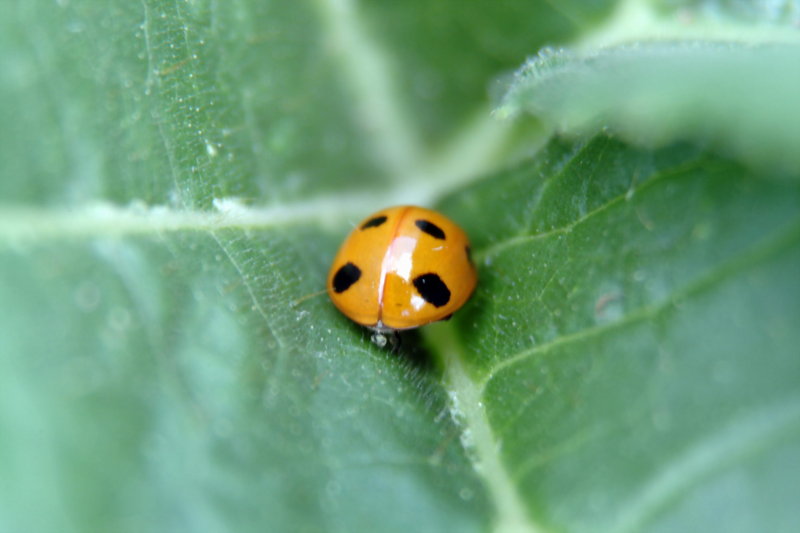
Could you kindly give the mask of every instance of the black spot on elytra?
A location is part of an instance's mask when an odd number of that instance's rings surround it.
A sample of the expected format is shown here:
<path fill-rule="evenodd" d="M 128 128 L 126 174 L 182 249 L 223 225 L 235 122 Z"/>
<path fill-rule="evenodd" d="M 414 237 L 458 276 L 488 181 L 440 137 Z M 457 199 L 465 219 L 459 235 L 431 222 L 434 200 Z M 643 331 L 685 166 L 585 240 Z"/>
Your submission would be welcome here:
<path fill-rule="evenodd" d="M 334 276 L 332 284 L 335 293 L 342 293 L 348 289 L 361 278 L 361 271 L 357 266 L 350 262 L 338 269 L 338 270 Z"/>
<path fill-rule="evenodd" d="M 414 278 L 413 284 L 424 300 L 436 307 L 441 307 L 445 305 L 449 302 L 451 293 L 446 285 L 437 274 L 431 273 L 427 273 Z"/>
<path fill-rule="evenodd" d="M 431 222 L 423 219 L 419 219 L 415 221 L 415 225 L 422 231 L 430 235 L 435 238 L 443 240 L 445 239 L 445 234 L 443 230 L 439 227 Z"/>
<path fill-rule="evenodd" d="M 382 215 L 371 218 L 362 225 L 360 229 L 363 230 L 372 227 L 377 227 L 383 224 L 387 220 L 387 216 Z"/>

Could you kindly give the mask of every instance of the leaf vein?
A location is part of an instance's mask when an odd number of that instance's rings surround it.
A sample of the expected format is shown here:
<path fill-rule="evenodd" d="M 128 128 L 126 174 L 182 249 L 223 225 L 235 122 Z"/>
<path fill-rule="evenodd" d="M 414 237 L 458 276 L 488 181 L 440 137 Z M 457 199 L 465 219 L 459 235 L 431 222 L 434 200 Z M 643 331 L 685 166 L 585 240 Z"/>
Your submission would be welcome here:
<path fill-rule="evenodd" d="M 770 404 L 729 421 L 709 435 L 695 443 L 688 449 L 663 466 L 651 479 L 649 483 L 633 496 L 626 509 L 615 515 L 617 521 L 606 529 L 623 533 L 639 531 L 666 507 L 678 501 L 681 495 L 737 465 L 744 458 L 757 455 L 781 442 L 787 433 L 800 428 L 800 397 L 794 396 L 782 402 Z"/>
<path fill-rule="evenodd" d="M 687 299 L 717 285 L 735 275 L 744 269 L 750 267 L 780 251 L 786 246 L 800 240 L 800 217 L 787 224 L 789 229 L 783 228 L 772 235 L 761 239 L 758 243 L 743 251 L 739 255 L 720 264 L 686 285 L 661 301 L 639 308 L 618 321 L 579 330 L 556 338 L 546 343 L 523 350 L 501 361 L 488 370 L 483 378 L 481 387 L 484 392 L 488 383 L 501 371 L 506 368 L 526 360 L 538 354 L 545 354 L 557 347 L 590 337 L 607 333 L 628 325 L 654 318 L 675 307 L 675 302 Z"/>
<path fill-rule="evenodd" d="M 436 338 L 436 344 L 441 350 L 439 354 L 445 373 L 446 386 L 450 397 L 451 410 L 453 417 L 462 431 L 462 443 L 466 449 L 476 472 L 483 480 L 497 512 L 494 527 L 496 532 L 516 532 L 541 533 L 545 528 L 531 518 L 520 497 L 517 487 L 512 481 L 502 459 L 499 442 L 494 435 L 488 419 L 484 404 L 480 399 L 481 389 L 463 365 L 463 349 L 458 343 L 452 325 L 442 324 L 438 330 L 442 334 Z"/>
<path fill-rule="evenodd" d="M 231 264 L 235 269 L 239 275 L 250 297 L 253 306 L 262 318 L 267 329 L 280 348 L 279 352 L 283 355 L 286 343 L 272 326 L 272 322 L 257 296 L 248 276 L 245 273 L 241 266 L 213 230 L 210 235 L 224 253 Z"/>
<path fill-rule="evenodd" d="M 390 63 L 375 39 L 370 35 L 360 18 L 352 0 L 316 0 L 326 26 L 326 31 L 350 84 L 350 88 L 354 95 L 353 101 L 357 120 L 369 134 L 365 136 L 365 141 L 371 143 L 380 160 L 393 175 L 400 177 L 414 176 L 415 165 L 421 160 L 422 151 L 415 132 L 401 108 L 400 101 L 395 89 L 397 85 L 388 67 Z"/>
<path fill-rule="evenodd" d="M 566 225 L 538 233 L 516 235 L 507 239 L 495 242 L 491 245 L 481 250 L 475 254 L 476 260 L 480 262 L 491 256 L 497 255 L 509 248 L 556 235 L 569 233 L 575 228 L 623 201 L 628 201 L 633 195 L 630 188 L 624 192 L 617 195 Z M 681 173 L 697 163 L 695 159 L 671 167 L 663 169 L 637 186 L 631 185 L 634 191 L 643 191 L 652 186 L 677 173 Z"/>

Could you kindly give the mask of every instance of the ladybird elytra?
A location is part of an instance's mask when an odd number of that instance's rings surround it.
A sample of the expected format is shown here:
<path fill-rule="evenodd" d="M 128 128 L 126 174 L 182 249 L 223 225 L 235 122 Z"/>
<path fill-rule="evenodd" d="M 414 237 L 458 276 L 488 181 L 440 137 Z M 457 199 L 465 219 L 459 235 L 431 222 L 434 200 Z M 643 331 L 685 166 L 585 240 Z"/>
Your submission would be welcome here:
<path fill-rule="evenodd" d="M 334 259 L 327 280 L 328 292 L 335 306 L 353 321 L 378 331 L 405 330 L 448 318 L 469 299 L 477 283 L 477 273 L 471 259 L 469 241 L 464 231 L 444 215 L 429 209 L 413 206 L 396 206 L 374 213 L 360 222 L 347 238 Z"/>

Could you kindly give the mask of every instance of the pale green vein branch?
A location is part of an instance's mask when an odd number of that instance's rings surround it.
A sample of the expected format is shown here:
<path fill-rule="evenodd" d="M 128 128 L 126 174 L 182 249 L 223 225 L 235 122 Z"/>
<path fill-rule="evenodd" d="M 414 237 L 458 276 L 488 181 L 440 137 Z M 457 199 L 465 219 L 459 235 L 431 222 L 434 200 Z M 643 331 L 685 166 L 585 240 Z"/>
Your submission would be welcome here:
<path fill-rule="evenodd" d="M 662 468 L 643 489 L 639 491 L 615 517 L 615 523 L 599 529 L 622 533 L 642 531 L 646 525 L 659 511 L 668 506 L 678 498 L 709 478 L 720 474 L 733 465 L 738 465 L 743 458 L 756 454 L 774 445 L 788 432 L 797 431 L 800 426 L 800 398 L 792 397 L 787 401 L 768 405 L 736 419 L 707 438 L 696 443 L 677 457 L 665 463 Z"/>
<path fill-rule="evenodd" d="M 617 440 L 612 436 L 621 434 L 630 426 L 626 425 L 633 415 L 644 424 L 652 418 L 652 412 L 646 403 L 641 402 L 630 407 L 630 412 L 623 418 L 609 420 L 597 425 L 588 425 L 576 431 L 566 439 L 542 451 L 531 454 L 522 461 L 511 475 L 513 480 L 518 483 L 523 483 L 525 479 L 533 470 L 549 464 L 555 464 L 557 459 L 568 460 L 569 455 L 592 443 L 603 438 Z M 496 433 L 502 434 L 505 429 L 499 428 Z M 504 425 L 510 428 L 513 423 Z"/>
<path fill-rule="evenodd" d="M 475 254 L 476 260 L 480 262 L 486 258 L 497 255 L 510 248 L 522 245 L 526 243 L 551 237 L 555 235 L 564 234 L 568 234 L 578 226 L 584 223 L 626 199 L 628 192 L 617 196 L 602 204 L 566 225 L 558 227 L 545 231 L 539 233 L 515 235 L 504 240 L 499 241 Z"/>
<path fill-rule="evenodd" d="M 244 270 L 229 250 L 215 233 L 211 232 L 210 234 L 237 272 L 250 297 L 253 306 L 262 318 L 267 329 L 269 330 L 279 346 L 284 349 L 285 345 L 283 340 L 276 332 L 272 326 L 273 322 L 269 317 L 262 304 L 261 300 L 257 295 Z M 281 354 L 284 358 L 286 356 L 281 349 Z"/>
<path fill-rule="evenodd" d="M 613 197 L 572 221 L 562 226 L 556 227 L 546 231 L 530 234 L 526 233 L 512 236 L 496 242 L 489 246 L 475 253 L 475 257 L 478 262 L 498 254 L 506 250 L 529 242 L 547 238 L 555 235 L 568 234 L 577 227 L 587 222 L 594 217 L 606 211 L 610 208 L 624 201 L 629 201 L 635 194 L 639 194 L 668 177 L 672 176 L 688 169 L 695 165 L 697 161 L 691 160 L 672 168 L 664 169 L 637 186 L 633 182 L 628 190 Z M 554 177 L 549 179 L 545 187 L 550 187 L 554 182 Z M 542 194 L 538 200 L 541 202 Z M 534 208 L 538 208 L 538 204 Z"/>
<path fill-rule="evenodd" d="M 364 137 L 371 143 L 374 151 L 390 173 L 404 177 L 414 174 L 414 169 L 421 159 L 422 150 L 413 127 L 409 122 L 400 104 L 401 100 L 397 92 L 398 85 L 393 78 L 388 59 L 377 42 L 367 31 L 353 0 L 317 0 L 331 47 L 350 83 L 350 88 L 353 94 L 352 103 L 356 107 L 357 119 L 368 134 Z"/>
<path fill-rule="evenodd" d="M 490 257 L 501 252 L 505 249 L 532 240 L 544 238 L 550 235 L 567 232 L 586 218 L 591 216 L 597 211 L 604 208 L 608 204 L 615 202 L 618 198 L 612 198 L 607 203 L 591 212 L 587 213 L 581 218 L 570 223 L 563 227 L 555 228 L 548 231 L 532 234 L 525 233 L 517 235 L 511 236 L 505 239 L 494 243 L 490 246 L 480 250 L 475 254 L 475 258 L 478 262 L 482 262 L 486 257 Z M 555 173 L 551 175 L 537 193 L 536 202 L 529 208 L 533 213 L 538 209 L 548 189 L 554 185 L 567 171 L 574 164 L 580 160 L 585 151 L 589 149 L 592 143 L 585 143 L 574 153 L 570 156 L 569 161 L 565 164 Z"/>
<path fill-rule="evenodd" d="M 738 273 L 743 269 L 752 266 L 778 252 L 795 244 L 800 238 L 800 220 L 796 219 L 776 235 L 769 236 L 734 258 L 716 267 L 687 285 L 675 291 L 671 296 L 630 313 L 618 321 L 587 328 L 557 337 L 551 341 L 520 351 L 499 362 L 487 371 L 480 385 L 481 390 L 485 389 L 488 383 L 502 370 L 539 354 L 547 353 L 558 346 L 574 342 L 620 328 L 624 326 L 654 318 L 676 306 L 675 302 L 687 300 L 692 296 L 721 282 Z"/>
<path fill-rule="evenodd" d="M 125 206 L 99 202 L 69 209 L 58 209 L 15 207 L 0 207 L 0 245 L 34 243 L 66 238 L 89 238 L 105 236 L 114 236 L 158 234 L 180 231 L 212 231 L 224 229 L 261 229 L 292 226 L 298 224 L 337 225 L 345 221 L 356 222 L 365 215 L 364 206 L 377 198 L 363 196 L 329 197 L 294 204 L 290 203 L 268 207 L 249 207 L 232 198 L 214 200 L 214 209 L 209 211 L 178 209 L 166 206 L 148 206 L 142 203 L 135 203 Z"/>
<path fill-rule="evenodd" d="M 434 153 L 421 145 L 418 131 L 409 119 L 411 115 L 403 107 L 403 100 L 398 93 L 399 86 L 392 72 L 390 56 L 384 52 L 379 41 L 371 34 L 359 15 L 356 2 L 352 0 L 317 0 L 332 49 L 349 82 L 357 119 L 366 133 L 365 139 L 372 144 L 371 150 L 389 173 L 403 180 L 407 190 L 411 182 L 416 195 L 413 204 L 430 205 L 445 192 L 489 171 L 506 145 L 513 126 L 512 122 L 494 119 L 488 108 L 480 109 L 449 142 Z"/>
<path fill-rule="evenodd" d="M 148 97 L 153 97 L 153 87 L 160 87 L 160 79 L 156 70 L 154 56 L 153 47 L 150 34 L 150 19 L 149 8 L 146 0 L 142 0 L 143 13 L 144 19 L 141 25 L 145 43 L 148 69 L 145 83 L 144 94 Z M 165 131 L 164 122 L 160 117 L 161 111 L 158 109 L 156 120 L 158 131 L 162 141 L 169 164 L 172 179 L 174 187 L 174 192 L 180 201 L 185 202 L 182 193 L 179 181 L 179 169 L 177 161 L 175 159 L 174 148 L 171 140 Z"/>
<path fill-rule="evenodd" d="M 420 167 L 418 175 L 412 177 L 415 190 L 420 191 L 423 197 L 433 200 L 450 190 L 459 187 L 490 172 L 498 163 L 513 131 L 513 122 L 493 117 L 488 109 L 481 109 L 453 138 L 448 144 L 442 147 Z M 540 140 L 542 144 L 546 140 L 544 133 Z"/>
<path fill-rule="evenodd" d="M 437 324 L 431 338 L 439 353 L 445 374 L 446 387 L 449 392 L 453 416 L 462 429 L 462 440 L 466 449 L 471 456 L 475 470 L 482 478 L 496 510 L 496 516 L 494 528 L 497 533 L 537 533 L 545 530 L 529 517 L 515 485 L 511 479 L 501 458 L 500 442 L 495 438 L 484 407 L 481 388 L 467 372 L 461 360 L 461 350 L 455 337 L 452 326 L 448 324 Z"/>
<path fill-rule="evenodd" d="M 90 238 L 106 236 L 144 235 L 183 231 L 211 231 L 225 229 L 263 229 L 305 224 L 333 227 L 349 222 L 354 224 L 380 206 L 409 203 L 426 206 L 432 205 L 440 195 L 447 191 L 447 184 L 433 185 L 423 190 L 403 186 L 379 192 L 354 192 L 268 206 L 249 206 L 234 198 L 213 199 L 213 210 L 193 210 L 164 205 L 150 205 L 136 201 L 124 206 L 101 201 L 65 208 L 13 206 L 0 206 L 0 246 L 42 242 L 65 238 Z"/>

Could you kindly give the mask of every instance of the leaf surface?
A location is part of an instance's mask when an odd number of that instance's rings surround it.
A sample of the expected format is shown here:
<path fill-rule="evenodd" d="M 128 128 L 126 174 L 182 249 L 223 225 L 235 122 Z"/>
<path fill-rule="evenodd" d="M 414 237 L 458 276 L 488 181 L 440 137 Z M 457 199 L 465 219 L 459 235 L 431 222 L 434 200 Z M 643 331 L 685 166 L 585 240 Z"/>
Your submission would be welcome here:
<path fill-rule="evenodd" d="M 800 192 L 793 157 L 795 99 L 761 102 L 791 88 L 792 73 L 769 74 L 770 92 L 756 82 L 691 117 L 699 83 L 682 88 L 664 76 L 664 105 L 652 105 L 653 87 L 639 85 L 657 126 L 647 137 L 609 93 L 592 103 L 593 89 L 620 87 L 614 74 L 651 72 L 652 46 L 623 66 L 616 49 L 588 60 L 577 50 L 545 74 L 553 81 L 573 69 L 563 101 L 520 82 L 506 100 L 541 113 L 531 121 L 496 122 L 488 114 L 487 87 L 545 44 L 587 39 L 625 16 L 613 3 L 512 2 L 466 5 L 462 2 L 123 2 L 9 2 L 0 29 L 0 533 L 112 531 L 565 531 L 791 531 L 798 520 L 793 490 L 800 462 L 800 363 L 796 357 L 800 322 Z M 407 202 L 435 205 L 469 231 L 481 277 L 476 295 L 451 321 L 405 334 L 398 352 L 379 349 L 320 294 L 332 254 L 355 222 L 381 206 Z M 538 122 L 575 125 L 572 139 L 545 139 Z M 749 72 L 758 61 L 728 57 L 719 70 L 729 82 L 736 64 Z M 700 64 L 715 47 L 705 43 L 683 57 Z M 597 133 L 599 108 L 620 134 Z M 554 106 L 537 108 L 543 94 Z"/>
<path fill-rule="evenodd" d="M 529 513 L 549 531 L 700 531 L 719 523 L 719 515 L 740 512 L 724 522 L 727 531 L 782 530 L 795 514 L 787 500 L 755 497 L 791 486 L 797 468 L 780 469 L 779 464 L 794 464 L 800 451 L 800 405 L 796 391 L 800 368 L 796 353 L 800 285 L 795 274 L 800 263 L 800 195 L 795 185 L 780 181 L 761 181 L 744 167 L 679 144 L 654 152 L 630 148 L 616 140 L 601 136 L 585 144 L 552 144 L 535 160 L 460 193 L 444 206 L 462 220 L 475 240 L 481 268 L 481 291 L 456 319 L 462 370 L 445 356 L 443 363 L 454 375 L 467 374 L 465 393 L 479 398 L 494 440 L 475 449 L 497 452 L 508 479 Z"/>

